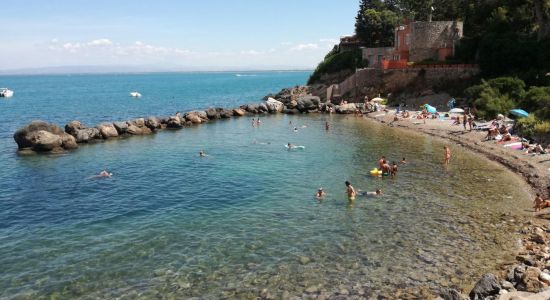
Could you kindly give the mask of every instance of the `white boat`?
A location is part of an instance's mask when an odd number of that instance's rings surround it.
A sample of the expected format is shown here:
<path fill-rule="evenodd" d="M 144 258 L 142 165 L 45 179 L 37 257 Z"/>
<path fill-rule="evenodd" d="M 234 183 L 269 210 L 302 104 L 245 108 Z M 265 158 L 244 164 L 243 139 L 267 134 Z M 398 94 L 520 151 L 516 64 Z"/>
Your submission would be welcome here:
<path fill-rule="evenodd" d="M 133 92 L 131 92 L 130 95 L 132 97 L 138 98 L 142 96 L 139 92 L 135 91 Z"/>
<path fill-rule="evenodd" d="M 7 88 L 0 88 L 0 97 L 6 97 L 4 98 L 11 97 L 12 97 L 14 93 L 13 90 L 11 90 Z"/>

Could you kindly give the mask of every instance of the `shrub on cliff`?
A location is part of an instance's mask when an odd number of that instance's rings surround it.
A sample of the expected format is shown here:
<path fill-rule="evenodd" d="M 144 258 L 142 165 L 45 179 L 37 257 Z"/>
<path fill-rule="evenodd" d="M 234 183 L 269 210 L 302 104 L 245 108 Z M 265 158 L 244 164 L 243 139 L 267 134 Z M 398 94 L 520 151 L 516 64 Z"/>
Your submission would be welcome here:
<path fill-rule="evenodd" d="M 334 73 L 339 72 L 345 70 L 354 70 L 357 68 L 362 68 L 368 65 L 367 61 L 362 59 L 362 54 L 360 48 L 352 51 L 339 52 L 335 50 L 331 51 L 326 55 L 324 60 L 319 64 L 308 80 L 308 84 L 320 83 L 321 75 L 329 73 Z"/>
<path fill-rule="evenodd" d="M 531 87 L 526 94 L 524 99 L 520 102 L 520 106 L 526 110 L 535 114 L 539 119 L 543 119 L 550 120 L 550 87 Z"/>
<path fill-rule="evenodd" d="M 478 109 L 478 117 L 488 119 L 494 118 L 499 114 L 507 114 L 509 110 L 515 108 L 519 100 L 523 99 L 525 92 L 525 83 L 520 79 L 512 77 L 499 77 L 488 81 L 482 80 L 481 84 L 470 87 L 465 92 L 470 99 L 470 103 Z"/>

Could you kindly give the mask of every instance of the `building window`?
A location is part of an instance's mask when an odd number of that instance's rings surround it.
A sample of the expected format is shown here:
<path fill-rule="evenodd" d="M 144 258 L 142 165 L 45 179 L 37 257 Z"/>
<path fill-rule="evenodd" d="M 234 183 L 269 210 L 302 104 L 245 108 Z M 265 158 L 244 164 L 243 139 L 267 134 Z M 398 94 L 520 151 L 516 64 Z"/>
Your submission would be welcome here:
<path fill-rule="evenodd" d="M 405 41 L 406 45 L 410 45 L 410 34 L 406 34 Z"/>

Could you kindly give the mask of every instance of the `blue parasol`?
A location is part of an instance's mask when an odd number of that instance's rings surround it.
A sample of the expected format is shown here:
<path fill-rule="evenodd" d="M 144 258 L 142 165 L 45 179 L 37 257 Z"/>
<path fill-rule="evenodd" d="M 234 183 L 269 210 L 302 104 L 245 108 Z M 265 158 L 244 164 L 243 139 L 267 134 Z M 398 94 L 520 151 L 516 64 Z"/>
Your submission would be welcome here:
<path fill-rule="evenodd" d="M 524 110 L 520 109 L 514 109 L 510 110 L 510 113 L 515 116 L 520 117 L 528 117 L 529 115 L 529 113 Z"/>

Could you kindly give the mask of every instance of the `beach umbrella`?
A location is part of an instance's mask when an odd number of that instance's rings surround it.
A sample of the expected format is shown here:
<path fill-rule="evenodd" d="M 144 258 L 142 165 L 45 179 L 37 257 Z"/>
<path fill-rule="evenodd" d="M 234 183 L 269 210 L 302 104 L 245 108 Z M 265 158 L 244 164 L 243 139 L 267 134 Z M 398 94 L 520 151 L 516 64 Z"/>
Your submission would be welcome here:
<path fill-rule="evenodd" d="M 375 102 L 381 102 L 385 101 L 381 98 L 377 97 L 375 98 L 374 98 L 370 101 Z"/>
<path fill-rule="evenodd" d="M 529 113 L 524 110 L 520 109 L 514 109 L 510 110 L 510 113 L 515 116 L 520 117 L 528 117 L 529 115 Z"/>
<path fill-rule="evenodd" d="M 450 110 L 449 109 L 449 113 L 463 114 L 464 112 L 464 110 L 460 108 L 454 108 Z"/>

